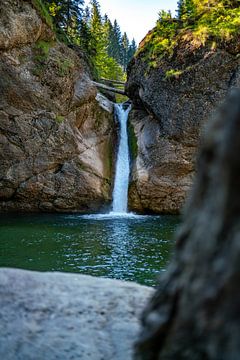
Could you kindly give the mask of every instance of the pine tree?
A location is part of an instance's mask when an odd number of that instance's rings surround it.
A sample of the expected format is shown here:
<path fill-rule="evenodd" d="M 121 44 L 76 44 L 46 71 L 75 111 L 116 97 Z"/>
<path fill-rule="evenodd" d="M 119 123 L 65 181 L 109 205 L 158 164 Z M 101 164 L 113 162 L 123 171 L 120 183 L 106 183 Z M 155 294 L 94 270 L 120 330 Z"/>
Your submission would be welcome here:
<path fill-rule="evenodd" d="M 137 46 L 135 40 L 136 39 L 133 39 L 129 47 L 128 52 L 128 58 L 127 63 L 129 63 L 133 57 L 136 52 L 137 48 Z"/>
<path fill-rule="evenodd" d="M 196 13 L 196 6 L 194 0 L 179 0 L 178 2 L 178 6 L 177 15 L 179 19 L 185 20 L 190 17 L 194 17 Z"/>
<path fill-rule="evenodd" d="M 115 44 L 116 46 L 114 30 L 113 25 L 109 19 L 108 19 L 107 23 L 108 39 L 108 47 L 107 45 L 108 54 L 110 57 L 115 58 Z"/>
<path fill-rule="evenodd" d="M 86 18 L 84 17 L 80 20 L 79 39 L 79 44 L 80 46 L 90 57 L 94 55 L 92 51 L 91 44 L 92 37 L 89 25 Z"/>
<path fill-rule="evenodd" d="M 119 26 L 116 19 L 115 21 L 114 19 L 113 30 L 113 58 L 119 63 L 121 63 L 121 31 Z"/>
<path fill-rule="evenodd" d="M 103 44 L 102 29 L 102 22 L 100 10 L 100 6 L 97 0 L 92 0 L 91 3 L 92 8 L 91 9 L 90 21 L 89 22 L 91 37 L 90 46 L 92 50 L 92 53 L 96 55 L 99 54 L 104 46 Z"/>
<path fill-rule="evenodd" d="M 121 40 L 121 64 L 123 67 L 124 72 L 125 72 L 128 64 L 128 60 L 129 46 L 129 40 L 125 31 L 124 33 Z"/>
<path fill-rule="evenodd" d="M 58 38 L 72 44 L 79 45 L 88 58 L 96 78 L 101 77 L 107 77 L 115 79 L 122 79 L 128 63 L 136 49 L 135 42 L 130 45 L 126 32 L 122 36 L 120 28 L 116 20 L 113 25 L 107 15 L 101 16 L 101 10 L 98 0 L 91 0 L 90 5 L 83 10 L 84 0 L 41 0 L 46 4 L 50 14 L 53 18 L 56 27 L 58 32 Z"/>
<path fill-rule="evenodd" d="M 177 4 L 178 6 L 177 11 L 177 15 L 178 19 L 182 19 L 182 17 L 184 13 L 184 0 L 179 0 Z"/>
<path fill-rule="evenodd" d="M 82 17 L 84 0 L 44 0 L 47 6 L 57 28 L 64 30 L 67 35 L 71 37 L 73 36 L 77 29 L 80 21 Z"/>
<path fill-rule="evenodd" d="M 90 9 L 87 5 L 84 10 L 83 17 L 83 18 L 85 22 L 85 23 L 89 25 L 90 23 L 91 14 L 90 13 Z"/>

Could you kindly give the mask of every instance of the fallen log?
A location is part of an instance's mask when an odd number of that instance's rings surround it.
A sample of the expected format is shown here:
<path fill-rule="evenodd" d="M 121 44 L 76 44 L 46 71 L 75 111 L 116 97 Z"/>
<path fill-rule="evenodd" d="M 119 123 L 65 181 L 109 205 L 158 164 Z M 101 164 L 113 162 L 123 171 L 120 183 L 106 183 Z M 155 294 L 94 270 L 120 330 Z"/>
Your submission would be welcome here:
<path fill-rule="evenodd" d="M 102 89 L 112 92 L 123 95 L 126 95 L 125 91 L 123 90 L 112 87 L 110 87 L 106 85 L 99 83 L 93 81 L 93 84 L 97 87 L 101 89 Z"/>
<path fill-rule="evenodd" d="M 120 81 L 116 80 L 107 79 L 105 78 L 101 78 L 100 81 L 108 82 L 109 83 L 113 83 L 121 85 L 125 85 L 125 82 Z"/>

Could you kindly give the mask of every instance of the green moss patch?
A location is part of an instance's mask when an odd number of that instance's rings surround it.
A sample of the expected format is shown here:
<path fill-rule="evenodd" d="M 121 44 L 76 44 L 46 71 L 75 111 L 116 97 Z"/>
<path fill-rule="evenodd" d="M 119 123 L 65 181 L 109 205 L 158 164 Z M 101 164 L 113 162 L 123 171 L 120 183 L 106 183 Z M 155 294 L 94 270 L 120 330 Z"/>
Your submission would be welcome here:
<path fill-rule="evenodd" d="M 50 49 L 53 45 L 53 43 L 52 42 L 48 42 L 41 40 L 40 40 L 34 45 L 33 50 L 33 58 L 35 65 L 33 70 L 33 74 L 36 76 L 41 76 L 46 67 Z"/>
<path fill-rule="evenodd" d="M 136 159 L 138 154 L 138 150 L 137 137 L 136 137 L 133 125 L 129 122 L 128 123 L 128 137 L 129 145 L 130 155 L 133 160 L 135 160 Z"/>
<path fill-rule="evenodd" d="M 47 7 L 44 4 L 42 0 L 32 0 L 32 3 L 33 5 L 36 9 L 41 17 L 52 30 L 53 30 L 54 27 L 52 18 L 48 11 Z"/>
<path fill-rule="evenodd" d="M 61 115 L 56 115 L 56 117 L 55 119 L 58 123 L 62 123 L 64 121 L 64 117 Z"/>
<path fill-rule="evenodd" d="M 62 59 L 58 59 L 57 62 L 58 67 L 59 71 L 59 76 L 63 77 L 69 74 L 69 72 L 73 69 L 74 65 L 74 64 L 71 60 L 67 59 L 61 60 Z"/>

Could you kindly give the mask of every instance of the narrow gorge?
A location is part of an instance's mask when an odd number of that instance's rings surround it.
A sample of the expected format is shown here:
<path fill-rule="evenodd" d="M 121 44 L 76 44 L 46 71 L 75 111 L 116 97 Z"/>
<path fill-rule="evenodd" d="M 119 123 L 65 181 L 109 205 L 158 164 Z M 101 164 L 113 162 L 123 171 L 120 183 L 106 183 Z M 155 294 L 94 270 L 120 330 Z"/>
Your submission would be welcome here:
<path fill-rule="evenodd" d="M 59 41 L 29 1 L 24 1 L 21 8 L 12 1 L 5 0 L 1 5 L 1 17 L 9 20 L 8 24 L 1 27 L 0 39 L 1 91 L 0 109 L 1 115 L 0 144 L 1 148 L 0 191 L 0 211 L 5 212 L 19 211 L 28 212 L 82 212 L 86 213 L 107 211 L 111 207 L 116 156 L 117 130 L 113 112 L 114 104 L 98 91 L 91 77 L 89 67 L 80 50 L 74 51 Z M 157 66 L 151 66 L 147 60 L 148 47 L 155 35 L 153 29 L 141 43 L 137 54 L 129 65 L 126 92 L 132 102 L 128 127 L 131 163 L 128 199 L 129 210 L 138 213 L 180 213 L 193 180 L 195 165 L 195 156 L 202 128 L 206 118 L 223 99 L 231 88 L 239 85 L 240 80 L 239 70 L 238 45 L 234 43 L 214 49 L 195 43 L 190 33 L 188 39 L 180 38 L 170 64 L 167 57 L 163 57 Z"/>
<path fill-rule="evenodd" d="M 239 280 L 240 276 L 240 191 L 240 0 L 176 0 L 172 12 L 165 8 L 173 2 L 162 1 L 164 8 L 157 15 L 152 1 L 106 2 L 109 14 L 104 14 L 105 2 L 94 0 L 0 0 L 0 359 L 7 360 L 211 360 L 238 360 L 240 356 Z M 150 12 L 155 12 L 156 22 L 137 47 L 121 29 L 118 22 L 127 19 L 139 38 Z M 112 19 L 112 13 L 118 6 L 117 19 Z M 142 21 L 138 21 L 139 11 Z"/>

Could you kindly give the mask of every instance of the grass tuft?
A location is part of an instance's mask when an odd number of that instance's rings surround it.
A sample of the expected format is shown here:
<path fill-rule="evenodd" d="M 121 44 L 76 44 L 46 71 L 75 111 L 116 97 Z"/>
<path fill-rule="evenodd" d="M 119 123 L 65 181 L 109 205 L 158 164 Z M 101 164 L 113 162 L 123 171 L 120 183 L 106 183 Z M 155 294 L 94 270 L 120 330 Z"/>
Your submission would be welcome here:
<path fill-rule="evenodd" d="M 53 31 L 54 28 L 53 21 L 51 16 L 48 11 L 47 7 L 45 5 L 42 0 L 32 0 L 32 3 L 33 5 L 39 13 L 42 18 L 46 23 Z"/>

